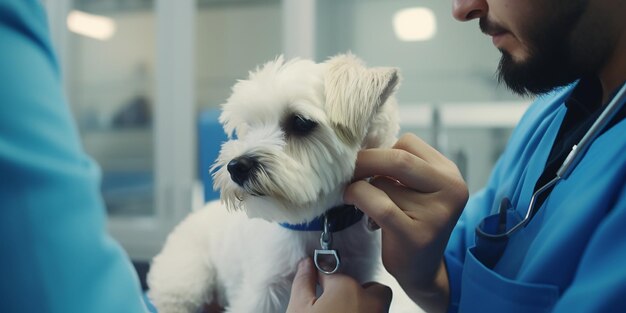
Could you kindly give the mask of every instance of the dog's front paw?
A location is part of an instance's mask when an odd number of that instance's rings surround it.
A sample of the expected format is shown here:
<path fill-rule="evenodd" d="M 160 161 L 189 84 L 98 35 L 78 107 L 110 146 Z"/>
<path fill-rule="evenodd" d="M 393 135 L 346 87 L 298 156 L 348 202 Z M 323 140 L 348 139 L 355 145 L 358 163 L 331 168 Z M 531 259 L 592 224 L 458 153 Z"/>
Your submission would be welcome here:
<path fill-rule="evenodd" d="M 148 293 L 148 297 L 156 309 L 158 313 L 195 313 L 200 312 L 200 308 L 205 304 L 201 301 L 198 301 L 187 296 L 183 294 L 179 294 L 169 293 L 165 294 L 151 289 Z"/>
<path fill-rule="evenodd" d="M 200 210 L 189 215 L 180 223 L 168 237 L 162 250 L 152 261 L 147 278 L 149 289 L 148 296 L 160 313 L 196 313 L 206 303 L 212 301 L 212 296 L 214 291 L 215 271 L 208 261 L 206 254 L 209 246 L 208 239 L 203 230 L 205 226 L 209 224 L 207 220 L 207 210 Z"/>

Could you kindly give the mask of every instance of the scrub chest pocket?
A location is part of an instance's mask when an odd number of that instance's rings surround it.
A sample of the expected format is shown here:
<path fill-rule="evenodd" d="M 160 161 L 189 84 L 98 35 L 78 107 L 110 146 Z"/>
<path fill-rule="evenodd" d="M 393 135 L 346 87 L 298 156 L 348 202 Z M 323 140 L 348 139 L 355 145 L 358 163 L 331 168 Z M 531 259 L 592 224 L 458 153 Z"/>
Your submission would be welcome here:
<path fill-rule="evenodd" d="M 462 278 L 462 292 L 459 307 L 468 309 L 472 312 L 480 312 L 485 313 L 494 312 L 521 313 L 534 312 L 532 313 L 550 312 L 559 298 L 559 291 L 557 287 L 552 285 L 527 283 L 514 281 L 504 277 L 485 266 L 478 258 L 475 253 L 477 249 L 474 247 L 469 249 L 466 258 Z M 459 312 L 464 312 L 462 308 Z"/>

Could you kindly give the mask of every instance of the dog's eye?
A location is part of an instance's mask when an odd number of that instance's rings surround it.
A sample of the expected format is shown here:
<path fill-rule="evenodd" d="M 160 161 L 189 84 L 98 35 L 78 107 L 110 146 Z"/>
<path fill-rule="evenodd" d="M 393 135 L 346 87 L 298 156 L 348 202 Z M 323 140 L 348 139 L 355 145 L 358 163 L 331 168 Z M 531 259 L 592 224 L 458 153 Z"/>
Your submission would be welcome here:
<path fill-rule="evenodd" d="M 305 135 L 309 133 L 317 126 L 316 122 L 298 115 L 293 115 L 290 122 L 289 129 L 293 133 L 299 135 Z"/>

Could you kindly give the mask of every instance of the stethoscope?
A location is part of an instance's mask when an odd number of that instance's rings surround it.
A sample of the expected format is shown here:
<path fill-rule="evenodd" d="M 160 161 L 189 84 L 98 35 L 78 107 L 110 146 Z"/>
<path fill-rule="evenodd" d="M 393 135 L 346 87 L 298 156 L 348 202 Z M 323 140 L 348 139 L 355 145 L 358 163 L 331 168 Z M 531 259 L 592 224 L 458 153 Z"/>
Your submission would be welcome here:
<path fill-rule="evenodd" d="M 512 211 L 507 209 L 510 208 L 510 204 L 506 198 L 501 202 L 499 213 L 486 217 L 476 229 L 477 238 L 477 247 L 480 243 L 487 244 L 497 243 L 501 251 L 506 245 L 507 239 L 514 233 L 528 224 L 531 219 L 536 208 L 536 200 L 539 196 L 558 182 L 567 178 L 578 164 L 595 139 L 599 136 L 612 119 L 622 108 L 626 100 L 626 84 L 624 84 L 582 138 L 571 150 L 558 170 L 555 177 L 532 194 L 530 202 L 524 218 L 514 225 L 508 225 L 511 221 Z M 494 256 L 494 252 L 498 258 L 502 251 L 496 252 L 493 251 L 488 253 Z"/>

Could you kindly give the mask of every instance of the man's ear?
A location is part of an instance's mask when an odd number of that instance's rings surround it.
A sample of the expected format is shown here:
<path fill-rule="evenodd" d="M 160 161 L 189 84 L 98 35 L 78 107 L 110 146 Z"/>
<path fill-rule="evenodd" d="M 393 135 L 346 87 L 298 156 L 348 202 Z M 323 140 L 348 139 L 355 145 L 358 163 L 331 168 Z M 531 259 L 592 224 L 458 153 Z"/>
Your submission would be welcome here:
<path fill-rule="evenodd" d="M 340 139 L 350 146 L 360 145 L 368 130 L 370 121 L 380 108 L 394 92 L 399 82 L 398 71 L 394 68 L 366 68 L 361 60 L 351 54 L 337 55 L 326 62 L 328 66 L 325 78 L 326 111 L 334 129 Z"/>

